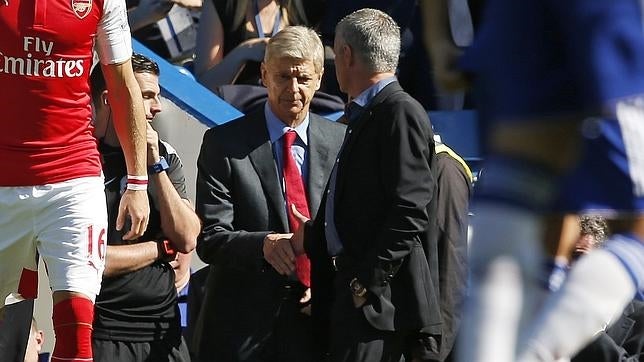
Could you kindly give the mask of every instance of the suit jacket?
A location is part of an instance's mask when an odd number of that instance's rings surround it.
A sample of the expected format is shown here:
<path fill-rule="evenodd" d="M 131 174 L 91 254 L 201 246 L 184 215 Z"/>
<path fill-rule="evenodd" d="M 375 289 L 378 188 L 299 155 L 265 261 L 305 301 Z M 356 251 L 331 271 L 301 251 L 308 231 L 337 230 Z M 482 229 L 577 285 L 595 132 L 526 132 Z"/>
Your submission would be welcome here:
<path fill-rule="evenodd" d="M 205 297 L 194 337 L 195 348 L 199 356 L 214 358 L 210 350 L 223 338 L 245 336 L 249 346 L 260 343 L 270 334 L 272 323 L 282 296 L 280 292 L 287 278 L 278 274 L 263 258 L 262 244 L 266 235 L 273 232 L 289 232 L 285 203 L 278 172 L 262 109 L 241 118 L 211 129 L 205 133 L 197 165 L 198 169 L 196 202 L 197 212 L 203 222 L 203 229 L 197 244 L 197 252 L 201 259 L 210 265 Z M 344 136 L 345 126 L 328 120 L 311 113 L 308 134 L 309 179 L 307 187 L 310 212 L 312 216 L 316 215 L 323 191 Z"/>
<path fill-rule="evenodd" d="M 620 318 L 616 321 L 605 331 L 598 333 L 594 341 L 587 346 L 574 357 L 571 362 L 630 362 L 641 361 L 644 357 L 644 302 L 637 300 L 633 300 L 625 309 Z"/>
<path fill-rule="evenodd" d="M 343 313 L 336 308 L 340 304 L 353 309 L 352 300 L 343 301 L 333 300 L 334 285 L 348 288 L 350 281 L 356 277 L 368 290 L 368 301 L 362 308 L 365 318 L 374 328 L 385 331 L 422 331 L 439 336 L 441 323 L 439 301 L 436 237 L 429 234 L 428 210 L 433 207 L 432 200 L 435 194 L 435 182 L 431 169 L 434 152 L 433 135 L 426 111 L 394 81 L 376 95 L 357 119 L 351 121 L 339 159 L 335 192 L 334 221 L 345 251 L 335 260 L 340 270 L 334 273 L 326 247 L 324 228 L 324 202 L 314 223 L 308 223 L 305 232 L 305 249 L 312 262 L 312 298 L 315 321 L 322 329 L 333 307 L 333 313 Z"/>
<path fill-rule="evenodd" d="M 447 360 L 454 346 L 461 322 L 461 315 L 467 287 L 467 235 L 469 202 L 472 191 L 472 174 L 464 160 L 444 145 L 437 145 L 433 168 L 437 183 L 437 192 L 435 200 L 436 214 L 429 214 L 432 221 L 431 235 L 435 235 L 438 243 L 439 267 L 439 283 L 442 324 L 441 361 Z"/>

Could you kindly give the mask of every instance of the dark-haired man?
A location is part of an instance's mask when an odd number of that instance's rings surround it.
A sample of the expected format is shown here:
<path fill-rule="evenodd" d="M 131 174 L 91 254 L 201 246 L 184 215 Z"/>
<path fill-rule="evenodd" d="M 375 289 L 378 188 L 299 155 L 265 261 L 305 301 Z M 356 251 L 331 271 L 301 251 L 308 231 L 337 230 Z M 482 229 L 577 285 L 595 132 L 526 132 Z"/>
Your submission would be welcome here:
<path fill-rule="evenodd" d="M 96 69 L 92 76 L 93 101 L 95 113 L 95 135 L 99 142 L 99 148 L 103 160 L 109 224 L 107 238 L 106 265 L 103 284 L 96 301 L 93 342 L 94 361 L 189 361 L 186 344 L 182 341 L 173 267 L 179 252 L 188 253 L 194 248 L 200 228 L 199 220 L 188 202 L 181 161 L 172 147 L 159 139 L 156 131 L 148 124 L 147 131 L 147 159 L 149 179 L 150 222 L 143 236 L 133 242 L 122 240 L 122 233 L 114 228 L 118 202 L 123 192 L 125 173 L 122 150 L 115 136 L 115 130 L 111 121 L 111 109 L 100 71 Z M 142 55 L 134 54 L 132 60 L 135 77 L 140 87 L 147 120 L 151 121 L 161 109 L 158 80 L 159 70 L 157 64 Z"/>

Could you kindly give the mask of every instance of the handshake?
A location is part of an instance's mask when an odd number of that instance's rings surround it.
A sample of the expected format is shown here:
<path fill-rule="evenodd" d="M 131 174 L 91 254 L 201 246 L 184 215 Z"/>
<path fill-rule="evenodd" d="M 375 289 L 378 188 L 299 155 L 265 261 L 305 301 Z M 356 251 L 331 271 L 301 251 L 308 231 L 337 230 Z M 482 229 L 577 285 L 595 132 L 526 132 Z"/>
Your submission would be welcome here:
<path fill-rule="evenodd" d="M 290 275 L 295 271 L 296 263 L 295 265 L 296 256 L 304 254 L 303 239 L 304 225 L 309 219 L 303 215 L 293 206 L 292 209 L 293 214 L 299 223 L 299 227 L 292 233 L 273 233 L 269 234 L 264 238 L 263 245 L 263 253 L 266 260 L 277 272 L 283 275 Z"/>

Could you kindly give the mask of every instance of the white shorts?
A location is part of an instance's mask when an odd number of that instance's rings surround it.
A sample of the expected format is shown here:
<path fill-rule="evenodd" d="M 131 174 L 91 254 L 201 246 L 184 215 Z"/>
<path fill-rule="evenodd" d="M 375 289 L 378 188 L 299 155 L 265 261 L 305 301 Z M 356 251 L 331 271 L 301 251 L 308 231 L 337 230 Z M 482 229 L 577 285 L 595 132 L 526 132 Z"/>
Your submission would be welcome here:
<path fill-rule="evenodd" d="M 0 187 L 0 307 L 26 299 L 34 299 L 37 295 L 37 256 L 42 257 L 49 276 L 50 286 L 53 291 L 68 291 L 79 292 L 94 300 L 100 289 L 106 249 L 107 215 L 103 177 L 86 177 L 53 184 L 38 186 L 14 187 Z"/>

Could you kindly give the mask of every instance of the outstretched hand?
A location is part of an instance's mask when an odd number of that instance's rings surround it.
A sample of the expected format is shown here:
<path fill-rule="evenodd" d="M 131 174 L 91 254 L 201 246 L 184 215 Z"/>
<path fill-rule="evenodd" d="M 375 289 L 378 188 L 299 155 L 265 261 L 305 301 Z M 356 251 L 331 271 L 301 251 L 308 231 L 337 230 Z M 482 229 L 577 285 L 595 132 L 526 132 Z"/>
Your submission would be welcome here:
<path fill-rule="evenodd" d="M 295 270 L 295 256 L 290 243 L 291 233 L 287 234 L 269 234 L 264 238 L 263 245 L 263 251 L 264 257 L 267 261 L 279 273 L 283 275 L 291 275 Z"/>
<path fill-rule="evenodd" d="M 293 203 L 292 205 L 292 211 L 295 217 L 299 220 L 300 224 L 297 230 L 293 233 L 293 235 L 290 240 L 295 255 L 301 255 L 305 253 L 304 247 L 303 242 L 304 244 L 304 233 L 305 223 L 310 220 L 309 218 L 300 213 L 297 209 Z"/>

